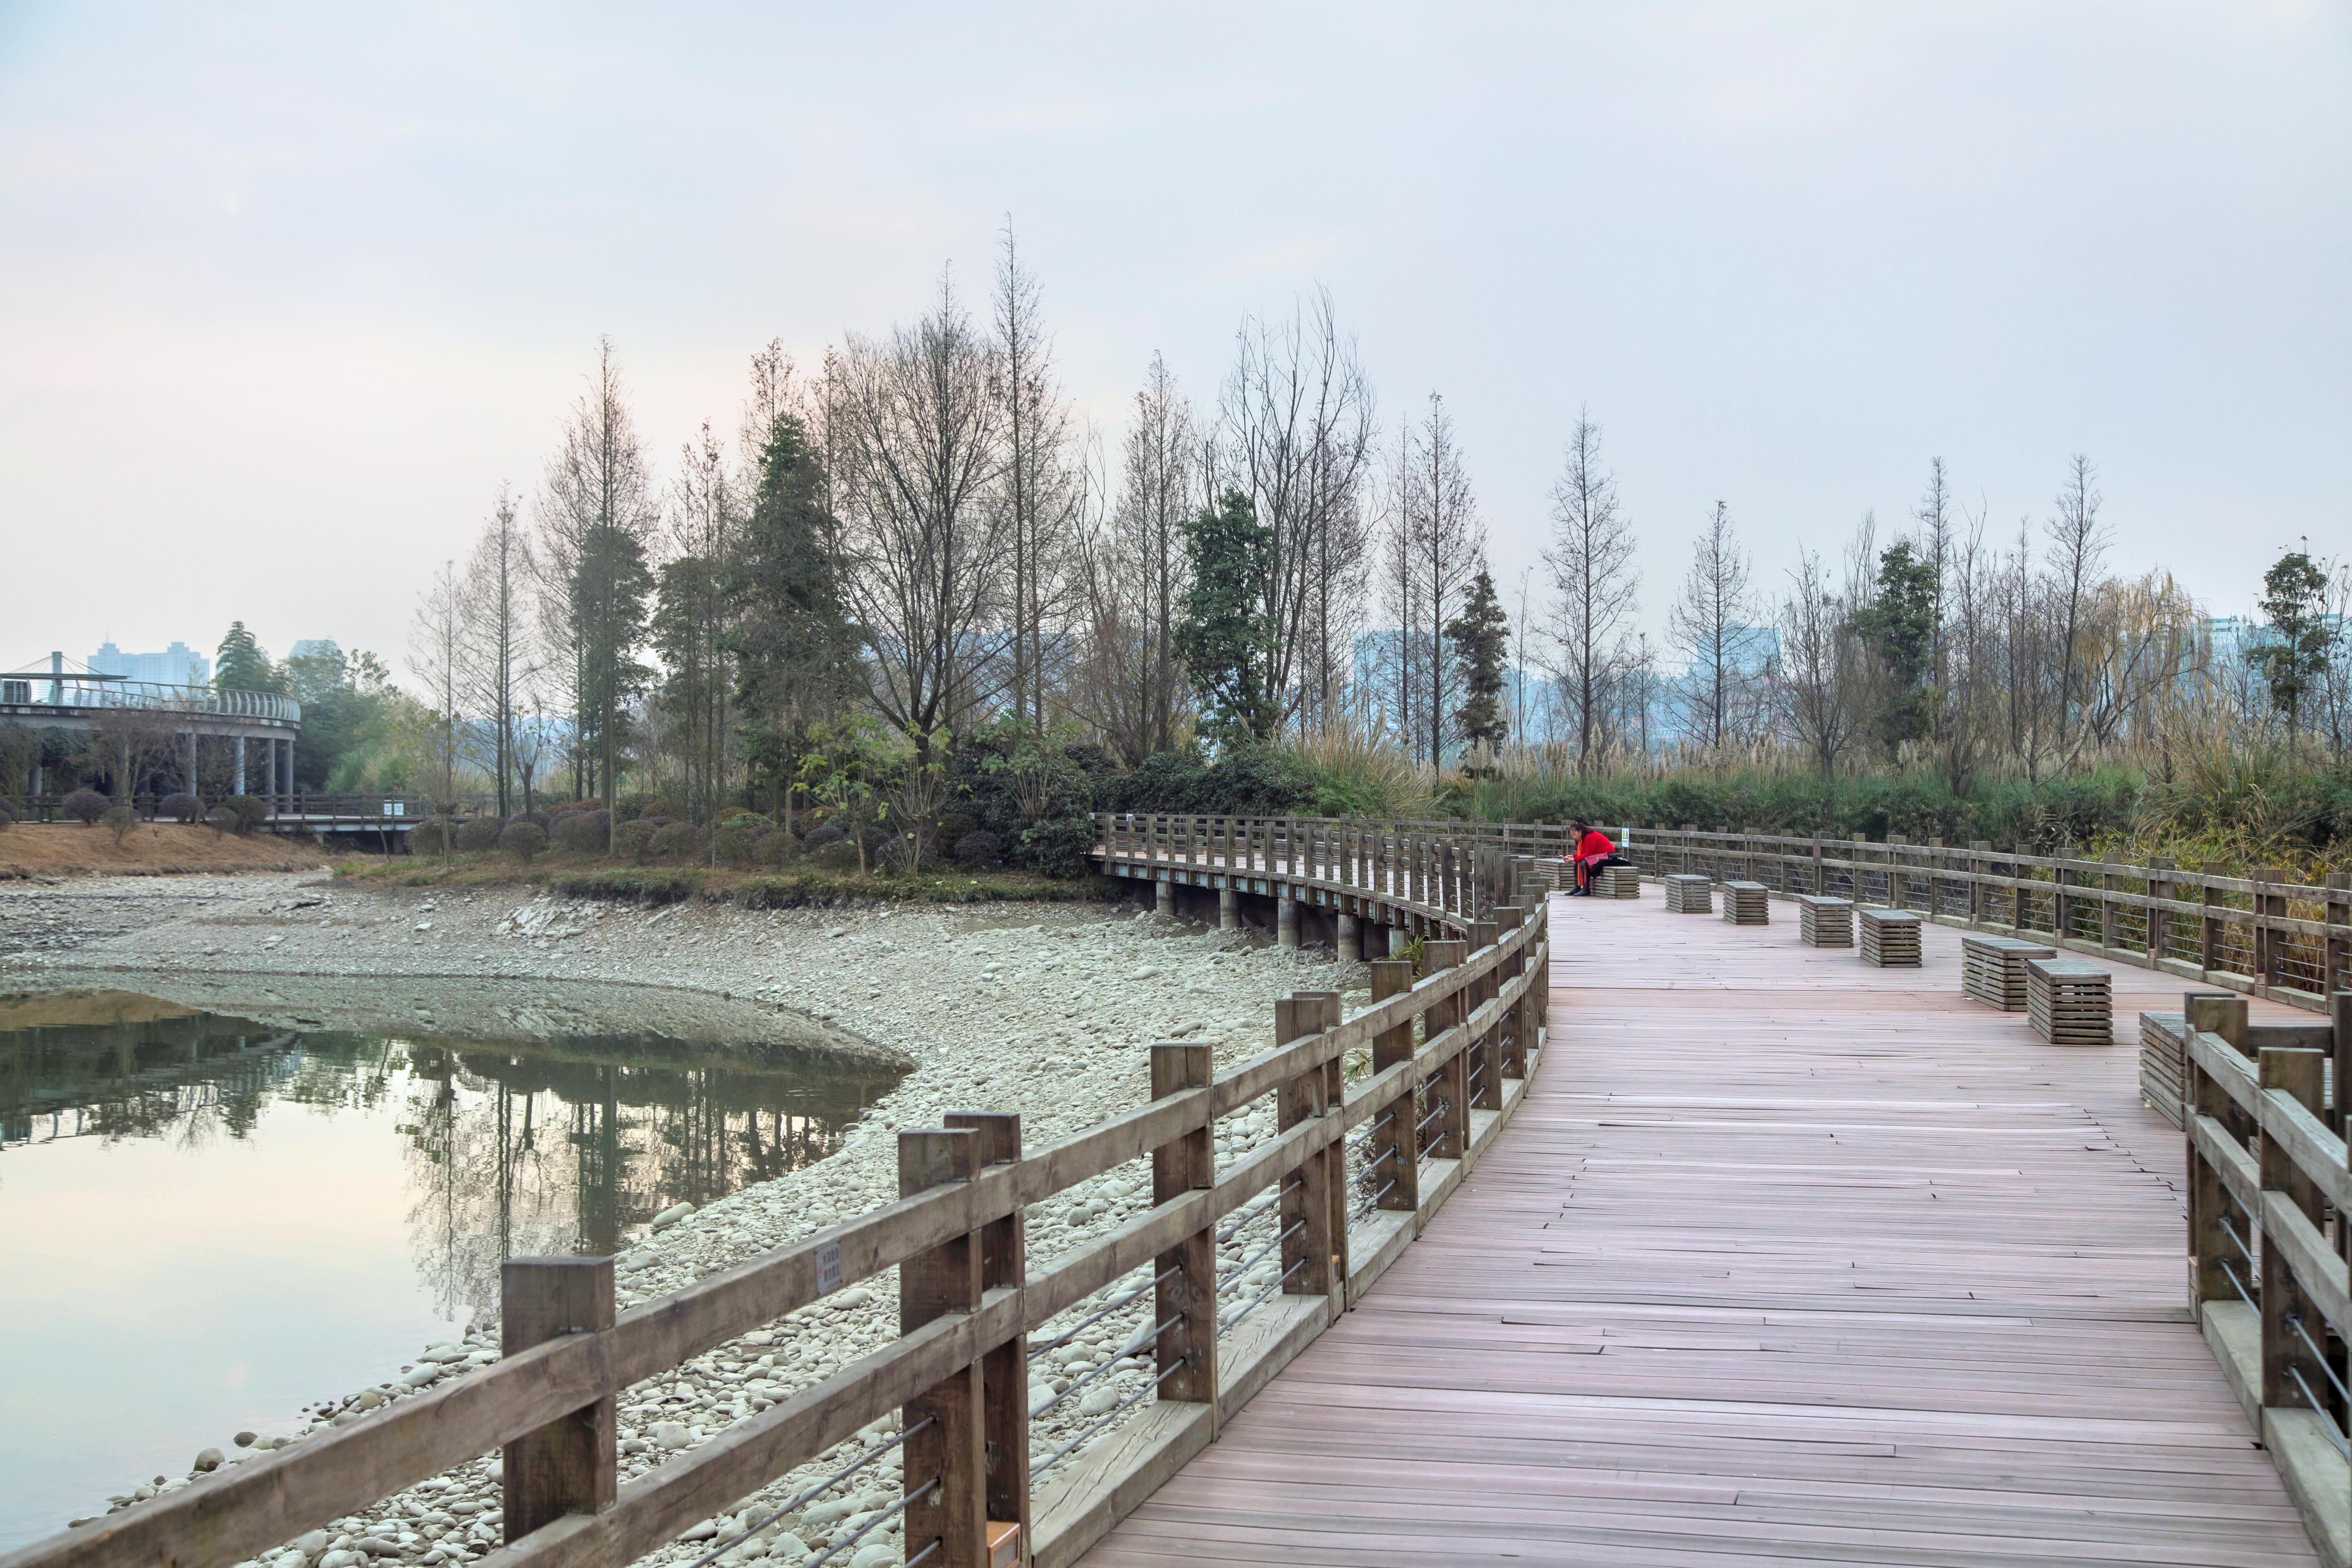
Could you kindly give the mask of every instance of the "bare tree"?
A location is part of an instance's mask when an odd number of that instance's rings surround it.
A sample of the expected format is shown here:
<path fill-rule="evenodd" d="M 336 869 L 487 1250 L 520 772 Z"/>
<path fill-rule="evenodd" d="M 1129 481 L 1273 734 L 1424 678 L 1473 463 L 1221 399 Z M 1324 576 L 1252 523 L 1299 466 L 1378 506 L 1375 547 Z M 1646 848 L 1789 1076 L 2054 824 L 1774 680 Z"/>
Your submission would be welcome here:
<path fill-rule="evenodd" d="M 1732 529 L 1726 503 L 1718 500 L 1695 547 L 1692 565 L 1668 616 L 1675 647 L 1687 663 L 1682 700 L 1685 734 L 1716 752 L 1743 736 L 1750 689 L 1759 676 L 1759 642 L 1750 586 L 1751 566 Z"/>
<path fill-rule="evenodd" d="M 1350 664 L 1352 632 L 1371 542 L 1361 503 L 1374 438 L 1373 398 L 1352 339 L 1340 334 L 1328 290 L 1318 290 L 1310 308 L 1300 306 L 1286 321 L 1244 321 L 1238 335 L 1237 363 L 1224 387 L 1220 461 L 1232 471 L 1224 479 L 1243 489 L 1272 538 L 1275 564 L 1265 592 L 1265 614 L 1272 647 L 1272 684 L 1286 723 L 1300 719 L 1318 724 L 1333 715 Z"/>
<path fill-rule="evenodd" d="M 2051 566 L 2060 614 L 2059 652 L 2061 657 L 2058 720 L 2062 725 L 2071 724 L 2074 710 L 2080 655 L 2076 641 L 2084 611 L 2094 588 L 2111 536 L 2098 518 L 2102 499 L 2095 487 L 2095 473 L 2086 456 L 2077 453 L 2071 459 L 2068 478 L 2056 498 L 2057 510 L 2045 526 L 2054 552 Z"/>
<path fill-rule="evenodd" d="M 521 526 L 511 489 L 501 484 L 491 518 L 477 542 L 462 584 L 460 670 L 461 701 L 484 725 L 469 732 L 494 783 L 498 811 L 502 817 L 510 812 L 509 788 L 522 689 L 530 676 L 531 639 L 528 593 L 535 574 L 530 539 Z"/>
<path fill-rule="evenodd" d="M 1400 528 L 1391 535 L 1391 544 L 1406 551 L 1408 563 L 1393 569 L 1412 582 L 1414 619 L 1403 624 L 1406 639 L 1426 654 L 1423 663 L 1418 736 L 1426 739 L 1428 759 L 1434 766 L 1444 761 L 1446 716 L 1459 682 L 1459 672 L 1445 652 L 1444 630 L 1484 562 L 1486 537 L 1452 422 L 1438 394 L 1431 393 L 1425 417 L 1407 432 Z"/>
<path fill-rule="evenodd" d="M 691 811 L 697 821 L 709 822 L 726 793 L 735 678 L 730 635 L 737 618 L 730 584 L 745 515 L 742 497 L 730 472 L 723 445 L 706 420 L 697 441 L 681 447 L 679 471 L 671 487 L 667 513 L 670 557 L 660 569 L 656 642 L 667 668 L 666 699 L 674 714 Z"/>
<path fill-rule="evenodd" d="M 1853 688 L 1858 662 L 1843 609 L 1817 552 L 1801 550 L 1797 566 L 1790 571 L 1790 591 L 1780 611 L 1781 666 L 1780 688 L 1784 721 L 1791 736 L 1810 755 L 1826 780 L 1853 742 L 1858 732 L 1859 710 Z"/>
<path fill-rule="evenodd" d="M 1601 463 L 1601 427 L 1581 410 L 1568 443 L 1564 469 L 1552 492 L 1553 536 L 1543 557 L 1553 588 L 1554 638 L 1559 653 L 1559 677 L 1577 730 L 1577 755 L 1582 767 L 1601 738 L 1601 721 L 1613 672 L 1625 659 L 1627 635 L 1636 605 L 1635 531 L 1620 510 L 1614 480 Z"/>
<path fill-rule="evenodd" d="M 444 561 L 419 598 L 409 641 L 408 667 L 427 689 L 429 708 L 428 756 L 436 809 L 445 813 L 454 807 L 462 696 L 466 681 L 466 595 L 454 561 Z"/>
<path fill-rule="evenodd" d="M 1055 381 L 1052 342 L 1042 328 L 1036 276 L 1021 263 L 1009 218 L 1001 235 L 994 300 L 995 326 L 1003 370 L 1005 500 L 1010 511 L 1012 706 L 1014 721 L 1043 728 L 1050 624 L 1062 612 L 1071 536 L 1082 500 L 1089 493 L 1084 474 L 1069 461 L 1072 435 L 1069 413 Z"/>
<path fill-rule="evenodd" d="M 912 741 L 926 764 L 939 731 L 960 729 L 996 689 L 991 671 L 1003 651 L 1004 587 L 1013 545 L 1013 526 L 995 499 L 1003 458 L 1003 401 L 994 391 L 1001 370 L 990 342 L 975 331 L 943 274 L 937 303 L 921 320 L 878 342 L 852 337 L 830 375 L 831 435 L 852 567 L 845 584 L 871 646 L 869 693 L 877 710 Z"/>
<path fill-rule="evenodd" d="M 1118 501 L 1076 531 L 1075 563 L 1086 617 L 1085 654 L 1076 700 L 1079 713 L 1129 765 L 1172 748 L 1182 687 L 1174 644 L 1175 623 L 1190 572 L 1182 526 L 1196 507 L 1196 440 L 1190 406 L 1178 392 L 1162 359 L 1155 353 L 1127 435 Z M 1098 479 L 1085 487 L 1090 497 L 1106 495 L 1108 484 Z"/>

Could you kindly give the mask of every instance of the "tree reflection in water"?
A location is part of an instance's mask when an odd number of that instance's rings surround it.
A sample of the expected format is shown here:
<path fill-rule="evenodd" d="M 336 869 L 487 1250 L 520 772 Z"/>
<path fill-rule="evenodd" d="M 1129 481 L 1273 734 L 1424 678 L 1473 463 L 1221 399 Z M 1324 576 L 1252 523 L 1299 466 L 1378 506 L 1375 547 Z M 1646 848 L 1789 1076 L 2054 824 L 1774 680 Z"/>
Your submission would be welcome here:
<path fill-rule="evenodd" d="M 665 1208 L 682 1200 L 698 1205 L 824 1157 L 898 1075 L 872 1062 L 801 1047 L 754 1046 L 729 1051 L 646 1035 L 563 1037 L 525 1045 L 419 1037 L 411 1026 L 384 1034 L 273 1031 L 257 1023 L 113 991 L 9 999 L 0 1009 L 0 1145 L 41 1144 L 63 1138 L 159 1139 L 199 1154 L 209 1143 L 268 1136 L 261 1113 L 273 1103 L 386 1123 L 402 1141 L 415 1267 L 446 1318 L 494 1311 L 499 1262 L 514 1254 L 615 1252 Z"/>

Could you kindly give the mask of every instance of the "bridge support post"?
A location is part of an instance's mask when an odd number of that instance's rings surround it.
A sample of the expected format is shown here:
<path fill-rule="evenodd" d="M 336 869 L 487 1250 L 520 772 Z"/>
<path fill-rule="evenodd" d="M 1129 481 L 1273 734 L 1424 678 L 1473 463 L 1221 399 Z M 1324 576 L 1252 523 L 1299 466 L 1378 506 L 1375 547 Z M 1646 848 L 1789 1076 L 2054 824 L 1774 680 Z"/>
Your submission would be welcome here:
<path fill-rule="evenodd" d="M 1355 962 L 1360 959 L 1360 929 L 1358 916 L 1341 911 L 1336 917 L 1337 929 L 1336 942 L 1337 957 L 1343 962 Z"/>
<path fill-rule="evenodd" d="M 1331 1173 L 1335 1148 L 1327 1148 L 1309 1154 L 1297 1169 L 1295 1179 L 1283 1184 L 1277 1220 L 1282 1233 L 1283 1293 L 1289 1295 L 1328 1295 L 1332 1289 Z M 1284 1132 L 1325 1114 L 1326 1073 L 1320 1066 L 1289 1077 L 1277 1090 L 1277 1126 Z M 1276 1045 L 1287 1044 L 1319 1031 L 1324 1009 L 1319 996 L 1298 995 L 1276 1001 Z"/>
<path fill-rule="evenodd" d="M 1157 1370 L 1165 1379 L 1159 1386 L 1159 1399 L 1209 1405 L 1213 1436 L 1217 1383 L 1217 1287 L 1213 1223 L 1193 1232 L 1157 1257 L 1154 1323 L 1170 1324 L 1157 1338 Z M 1164 1205 L 1215 1185 L 1213 1126 L 1206 1124 L 1153 1150 L 1153 1205 Z M 1212 1046 L 1176 1041 L 1153 1045 L 1150 1055 L 1151 1094 L 1154 1100 L 1211 1086 L 1213 1071 Z"/>
<path fill-rule="evenodd" d="M 1238 928 L 1238 896 L 1234 887 L 1226 886 L 1219 889 L 1219 930 L 1228 931 Z"/>
<path fill-rule="evenodd" d="M 240 734 L 234 740 L 234 776 L 232 789 L 233 795 L 246 795 L 247 772 L 246 738 Z"/>
<path fill-rule="evenodd" d="M 902 1445 L 903 1489 L 910 1500 L 902 1514 L 908 1556 L 939 1543 L 935 1561 L 948 1568 L 981 1568 L 985 1562 L 987 1482 L 983 1362 L 977 1361 L 954 1372 L 902 1406 L 902 1430 L 912 1434 Z M 984 1245 L 980 1235 L 967 1232 L 908 1260 L 900 1266 L 900 1334 L 905 1335 L 949 1313 L 970 1313 L 981 1305 Z M 908 1130 L 898 1133 L 899 1193 L 902 1199 L 940 1185 L 970 1181 L 977 1170 L 980 1133 L 968 1130 Z"/>
<path fill-rule="evenodd" d="M 1017 1333 L 984 1354 L 982 1363 L 986 1517 L 992 1527 L 1011 1522 L 1019 1526 L 1019 1561 L 1026 1563 L 1034 1538 L 1030 1484 L 1029 1379 L 1026 1333 Z M 982 1290 L 1019 1289 L 1025 1280 L 1025 1214 L 1019 1209 L 980 1230 Z M 952 1112 L 943 1119 L 950 1131 L 971 1132 L 977 1140 L 975 1167 L 1018 1163 L 1023 1153 L 1020 1115 L 1009 1112 Z"/>
<path fill-rule="evenodd" d="M 192 729 L 186 736 L 185 755 L 185 778 L 184 788 L 187 793 L 194 794 L 198 791 L 197 748 L 197 737 Z"/>
<path fill-rule="evenodd" d="M 1286 893 L 1277 898 L 1277 941 L 1280 947 L 1293 949 L 1299 947 L 1298 911 L 1297 900 Z"/>
<path fill-rule="evenodd" d="M 615 1501 L 617 1484 L 616 1401 L 608 1396 L 525 1434 L 502 1448 L 503 1532 L 506 1542 L 514 1541 L 572 1512 L 601 1512 Z M 616 1317 L 612 1258 L 532 1257 L 508 1259 L 501 1268 L 501 1353 L 508 1356 L 569 1334 L 611 1330 Z"/>
<path fill-rule="evenodd" d="M 1391 959 L 1402 960 L 1410 948 L 1411 933 L 1407 927 L 1401 922 L 1387 926 L 1387 952 Z"/>
<path fill-rule="evenodd" d="M 1418 1209 L 1418 1142 L 1414 1134 L 1415 1093 L 1410 1085 L 1374 1115 L 1367 1154 L 1367 1166 L 1380 1173 L 1370 1179 L 1377 1209 L 1410 1211 Z M 1409 1020 L 1373 1037 L 1371 1068 L 1375 1075 L 1410 1060 L 1413 1053 L 1412 1028 Z M 1412 964 L 1398 959 L 1382 959 L 1371 963 L 1371 998 L 1374 1004 L 1408 993 L 1412 985 Z"/>
<path fill-rule="evenodd" d="M 1466 1047 L 1454 1052 L 1431 1074 L 1427 1094 L 1433 1102 L 1425 1108 L 1422 1115 L 1433 1118 L 1423 1136 L 1423 1147 L 1433 1158 L 1462 1160 L 1467 1157 L 1469 1143 L 1468 1050 Z M 1424 1017 L 1425 1043 L 1463 1023 L 1466 1001 L 1460 993 L 1433 1003 Z M 1424 978 L 1459 966 L 1466 955 L 1464 942 L 1457 941 L 1424 941 L 1423 947 Z"/>
<path fill-rule="evenodd" d="M 1174 913 L 1173 882 L 1163 876 L 1155 879 L 1155 914 L 1161 918 L 1172 918 Z"/>

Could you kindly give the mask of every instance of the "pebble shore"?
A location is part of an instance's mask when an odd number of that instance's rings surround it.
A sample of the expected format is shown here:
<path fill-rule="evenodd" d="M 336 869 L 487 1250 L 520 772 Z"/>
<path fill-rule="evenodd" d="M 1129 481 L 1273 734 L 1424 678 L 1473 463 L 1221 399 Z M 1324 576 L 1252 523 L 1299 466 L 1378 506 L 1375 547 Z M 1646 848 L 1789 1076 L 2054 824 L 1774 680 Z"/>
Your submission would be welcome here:
<path fill-rule="evenodd" d="M 497 889 L 394 889 L 299 875 L 121 879 L 0 888 L 0 986 L 69 985 L 83 972 L 151 969 L 176 992 L 215 974 L 238 990 L 292 996 L 320 977 L 587 982 L 698 992 L 730 1004 L 804 1014 L 913 1066 L 832 1158 L 692 1210 L 678 1205 L 615 1260 L 623 1309 L 887 1202 L 896 1195 L 895 1132 L 961 1110 L 1019 1110 L 1031 1148 L 1067 1136 L 1148 1097 L 1148 1044 L 1176 1037 L 1213 1041 L 1220 1069 L 1273 1045 L 1273 1002 L 1300 989 L 1342 991 L 1351 1010 L 1369 1000 L 1367 970 L 1318 953 L 1108 905 L 878 906 L 851 910 L 755 911 L 694 902 L 651 909 Z M 896 1336 L 896 1280 L 886 1272 L 625 1393 L 619 1410 L 623 1482 L 808 1385 Z M 795 1563 L 842 1547 L 830 1562 L 866 1568 L 901 1561 L 893 1506 L 901 1491 L 894 1451 L 813 1498 L 803 1493 L 895 1429 L 889 1417 L 646 1561 Z M 497 1458 L 492 1454 L 265 1555 L 267 1568 L 357 1568 L 372 1560 L 428 1565 L 471 1561 L 499 1540 Z M 1149 1384 L 1149 1319 L 1140 1301 L 1062 1339 L 1058 1324 L 1033 1334 L 1032 1399 L 1037 1462 L 1075 1438 L 1099 1442 Z M 229 1434 L 183 1478 L 158 1477 L 116 1499 L 118 1509 L 226 1465 L 342 1425 L 496 1356 L 495 1327 L 486 1325 L 396 1368 L 352 1369 L 368 1385 L 321 1401 L 307 1422 L 280 1434 Z M 1033 1268 L 1100 1235 L 1149 1205 L 1149 1168 L 1139 1161 L 1032 1208 L 1027 1220 Z M 1272 1233 L 1270 1217 L 1243 1223 L 1221 1247 L 1232 1300 L 1245 1300 L 1275 1279 L 1275 1263 L 1250 1259 Z M 1219 1125 L 1219 1164 L 1244 1155 L 1274 1131 L 1272 1105 L 1262 1100 Z M 1065 1316 L 1072 1324 L 1145 1280 L 1141 1273 Z"/>

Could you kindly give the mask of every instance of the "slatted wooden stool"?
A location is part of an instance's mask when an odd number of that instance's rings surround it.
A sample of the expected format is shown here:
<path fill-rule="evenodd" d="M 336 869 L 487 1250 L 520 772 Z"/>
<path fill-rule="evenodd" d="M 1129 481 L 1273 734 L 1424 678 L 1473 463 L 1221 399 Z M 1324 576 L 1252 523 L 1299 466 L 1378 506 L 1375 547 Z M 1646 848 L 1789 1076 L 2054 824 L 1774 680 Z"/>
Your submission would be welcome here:
<path fill-rule="evenodd" d="M 1635 899 L 1639 897 L 1641 882 L 1638 868 L 1629 866 L 1602 868 L 1593 883 L 1595 896 L 1606 899 Z"/>
<path fill-rule="evenodd" d="M 1963 936 L 1963 993 L 1968 998 L 2004 1011 L 2023 1012 L 2028 1007 L 2026 963 L 2032 959 L 2055 957 L 2054 948 L 2026 940 L 1983 934 L 1970 934 Z"/>
<path fill-rule="evenodd" d="M 1666 908 L 1671 912 L 1713 912 L 1712 879 L 1701 874 L 1670 874 L 1664 879 Z"/>
<path fill-rule="evenodd" d="M 1752 881 L 1730 881 L 1724 884 L 1723 917 L 1728 922 L 1739 925 L 1766 925 L 1769 923 L 1769 889 L 1764 884 Z"/>
<path fill-rule="evenodd" d="M 2186 1080 L 2188 1031 L 2185 1014 L 2144 1012 L 2139 1015 L 2139 1082 L 2144 1100 L 2173 1126 L 2182 1126 L 2184 1088 Z"/>
<path fill-rule="evenodd" d="M 1919 917 L 1916 912 L 1865 908 L 1859 910 L 1861 938 L 1859 953 L 1864 963 L 1879 967 L 1921 967 L 1923 963 Z"/>
<path fill-rule="evenodd" d="M 2029 1011 L 2035 1030 L 2053 1045 L 2112 1045 L 2112 976 L 2100 965 L 2080 958 L 2054 957 L 2027 961 Z"/>
<path fill-rule="evenodd" d="M 1843 948 L 1854 945 L 1853 905 L 1851 900 L 1820 895 L 1800 895 L 1797 900 L 1801 914 L 1801 940 L 1804 945 L 1819 948 Z"/>

